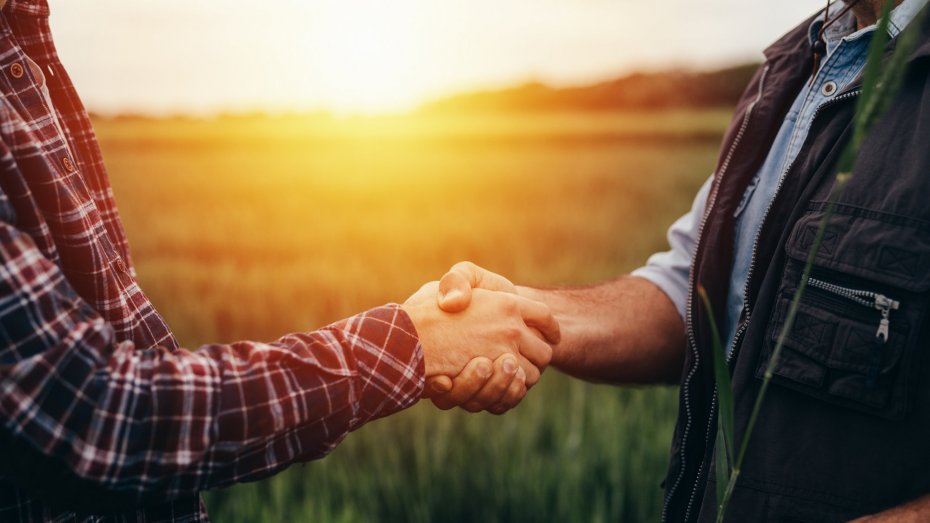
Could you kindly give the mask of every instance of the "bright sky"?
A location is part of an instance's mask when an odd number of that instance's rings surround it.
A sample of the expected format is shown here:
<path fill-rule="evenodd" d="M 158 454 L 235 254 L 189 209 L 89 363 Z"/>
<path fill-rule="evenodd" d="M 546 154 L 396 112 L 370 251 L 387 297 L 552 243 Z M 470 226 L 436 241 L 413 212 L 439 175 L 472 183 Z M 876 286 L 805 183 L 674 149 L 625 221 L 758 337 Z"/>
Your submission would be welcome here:
<path fill-rule="evenodd" d="M 760 58 L 763 47 L 821 6 L 822 0 L 212 0 L 51 0 L 52 24 L 59 51 L 87 105 L 95 111 L 177 112 L 184 111 L 325 109 L 341 113 L 398 111 L 408 109 L 427 99 L 471 89 L 506 86 L 534 79 L 567 86 L 611 78 L 636 69 L 661 69 L 676 66 L 707 68 Z"/>

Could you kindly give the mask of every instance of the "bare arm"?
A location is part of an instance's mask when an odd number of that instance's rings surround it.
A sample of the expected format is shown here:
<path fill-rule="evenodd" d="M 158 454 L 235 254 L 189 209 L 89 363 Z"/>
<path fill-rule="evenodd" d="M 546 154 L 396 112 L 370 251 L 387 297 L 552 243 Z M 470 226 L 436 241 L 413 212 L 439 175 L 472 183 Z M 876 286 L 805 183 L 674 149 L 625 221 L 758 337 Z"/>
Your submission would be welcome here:
<path fill-rule="evenodd" d="M 679 380 L 683 363 L 685 340 L 685 326 L 676 308 L 666 294 L 648 280 L 631 276 L 622 277 L 586 288 L 544 290 L 518 286 L 518 293 L 548 304 L 561 326 L 561 342 L 554 347 L 552 365 L 569 374 L 586 380 L 619 384 L 675 383 Z"/>
<path fill-rule="evenodd" d="M 930 495 L 927 495 L 911 502 L 881 513 L 856 519 L 851 523 L 914 523 L 930 521 Z"/>

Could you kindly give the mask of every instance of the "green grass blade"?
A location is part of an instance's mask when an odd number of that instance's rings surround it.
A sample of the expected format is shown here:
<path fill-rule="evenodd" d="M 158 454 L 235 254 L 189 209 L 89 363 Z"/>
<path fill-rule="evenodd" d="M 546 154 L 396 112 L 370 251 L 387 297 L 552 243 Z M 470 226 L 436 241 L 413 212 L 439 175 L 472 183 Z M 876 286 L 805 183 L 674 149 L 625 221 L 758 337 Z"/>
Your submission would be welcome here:
<path fill-rule="evenodd" d="M 725 511 L 726 492 L 730 483 L 731 467 L 733 455 L 733 446 L 734 409 L 731 379 L 726 359 L 725 351 L 717 327 L 711 303 L 705 289 L 699 285 L 698 293 L 707 311 L 711 327 L 714 368 L 714 374 L 719 408 L 716 444 L 716 492 L 718 512 L 718 520 L 722 517 Z"/>
<path fill-rule="evenodd" d="M 718 393 L 719 416 L 724 443 L 723 449 L 728 464 L 732 462 L 733 451 L 732 446 L 734 439 L 733 429 L 734 425 L 734 405 L 731 378 L 726 359 L 725 351 L 716 324 L 712 307 L 704 287 L 699 287 L 698 292 L 707 310 L 711 326 L 715 381 Z"/>
<path fill-rule="evenodd" d="M 930 9 L 925 8 L 921 15 L 917 17 L 910 27 L 898 36 L 895 51 L 884 67 L 881 74 L 872 89 L 869 108 L 863 115 L 862 121 L 856 129 L 860 142 L 872 128 L 880 116 L 885 112 L 899 90 L 905 76 L 906 68 L 910 58 L 911 52 L 917 45 L 920 33 L 917 29 L 923 25 L 923 18 Z"/>
<path fill-rule="evenodd" d="M 883 6 L 877 29 L 874 33 L 867 54 L 866 66 L 863 73 L 862 90 L 860 101 L 860 107 L 866 107 L 874 100 L 872 96 L 879 81 L 883 67 L 883 55 L 890 38 L 888 30 L 890 23 L 890 15 L 893 5 L 893 0 L 886 0 Z M 861 118 L 857 118 L 857 131 L 861 126 Z"/>
<path fill-rule="evenodd" d="M 730 463 L 724 450 L 726 445 L 722 423 L 718 423 L 717 439 L 716 446 L 717 450 L 715 454 L 716 472 L 716 495 L 718 512 L 723 513 L 723 506 L 726 496 L 727 487 L 730 481 Z"/>

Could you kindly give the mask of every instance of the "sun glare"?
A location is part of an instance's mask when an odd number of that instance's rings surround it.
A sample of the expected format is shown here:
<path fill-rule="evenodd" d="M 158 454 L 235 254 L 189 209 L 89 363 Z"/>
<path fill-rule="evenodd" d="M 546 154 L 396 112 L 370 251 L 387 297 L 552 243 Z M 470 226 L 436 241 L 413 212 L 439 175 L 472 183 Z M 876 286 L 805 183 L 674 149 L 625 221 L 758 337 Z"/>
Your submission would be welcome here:
<path fill-rule="evenodd" d="M 307 41 L 317 58 L 312 81 L 325 98 L 325 105 L 338 113 L 372 113 L 401 112 L 415 107 L 427 95 L 423 91 L 425 77 L 428 72 L 417 66 L 428 37 L 414 9 L 404 9 L 405 2 L 389 2 L 366 0 L 357 0 L 350 2 L 328 0 L 320 3 Z"/>

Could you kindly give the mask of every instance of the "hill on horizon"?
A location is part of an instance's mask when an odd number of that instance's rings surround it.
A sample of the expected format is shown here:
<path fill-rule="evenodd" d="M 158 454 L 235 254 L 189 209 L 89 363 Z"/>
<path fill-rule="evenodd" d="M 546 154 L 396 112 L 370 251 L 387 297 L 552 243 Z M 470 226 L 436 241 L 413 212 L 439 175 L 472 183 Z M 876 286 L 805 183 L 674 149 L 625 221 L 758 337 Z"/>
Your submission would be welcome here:
<path fill-rule="evenodd" d="M 492 90 L 467 91 L 423 103 L 411 113 L 421 115 L 504 114 L 572 112 L 646 111 L 733 108 L 758 67 L 755 62 L 716 70 L 675 69 L 655 72 L 636 72 L 611 80 L 571 87 L 554 87 L 541 82 L 531 82 L 521 85 Z M 208 115 L 193 115 L 182 112 L 163 114 L 130 111 L 113 114 L 91 111 L 91 117 L 100 120 L 134 120 L 145 121 L 155 119 L 198 120 L 217 118 L 223 119 L 302 118 L 330 119 L 333 115 L 326 110 L 270 112 L 258 109 L 224 111 Z"/>
<path fill-rule="evenodd" d="M 458 94 L 426 103 L 420 107 L 419 113 L 474 112 L 524 112 L 571 111 L 647 110 L 728 107 L 735 105 L 759 65 L 754 63 L 710 71 L 700 71 L 680 69 L 653 73 L 633 73 L 616 79 L 585 86 L 555 88 L 540 82 L 533 82 L 515 87 Z"/>

